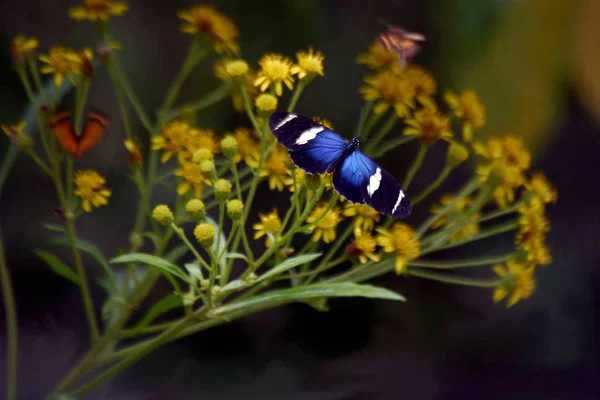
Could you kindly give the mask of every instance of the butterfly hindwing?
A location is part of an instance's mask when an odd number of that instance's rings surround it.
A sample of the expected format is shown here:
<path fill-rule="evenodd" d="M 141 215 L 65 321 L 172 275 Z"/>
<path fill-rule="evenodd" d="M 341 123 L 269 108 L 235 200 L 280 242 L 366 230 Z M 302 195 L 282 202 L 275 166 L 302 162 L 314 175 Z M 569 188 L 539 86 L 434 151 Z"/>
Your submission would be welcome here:
<path fill-rule="evenodd" d="M 79 139 L 78 156 L 80 156 L 97 146 L 100 141 L 104 138 L 105 130 L 109 124 L 108 118 L 98 112 L 90 112 L 87 117 L 82 133 Z"/>
<path fill-rule="evenodd" d="M 80 136 L 76 135 L 73 125 L 72 114 L 68 111 L 60 111 L 50 120 L 48 125 L 54 132 L 58 143 L 61 149 L 75 158 L 80 158 L 83 154 L 97 146 L 103 138 L 105 134 L 105 130 L 109 124 L 108 118 L 97 112 L 90 112 L 87 116 Z"/>
<path fill-rule="evenodd" d="M 59 146 L 62 150 L 71 154 L 76 154 L 78 151 L 78 139 L 73 128 L 71 116 L 71 113 L 67 111 L 62 111 L 55 114 L 55 115 L 49 122 L 48 126 L 55 134 Z"/>
<path fill-rule="evenodd" d="M 295 165 L 311 174 L 326 173 L 334 170 L 340 158 L 348 145 L 347 141 L 338 134 L 308 118 L 296 114 L 286 113 L 274 113 L 270 119 L 270 127 L 274 135 L 282 145 L 290 150 L 290 156 Z"/>
<path fill-rule="evenodd" d="M 357 149 L 344 159 L 333 174 L 333 184 L 335 189 L 348 200 L 355 203 L 364 203 L 381 213 L 396 218 L 406 218 L 411 212 L 411 205 L 403 190 L 393 176 L 386 171 L 362 152 Z"/>

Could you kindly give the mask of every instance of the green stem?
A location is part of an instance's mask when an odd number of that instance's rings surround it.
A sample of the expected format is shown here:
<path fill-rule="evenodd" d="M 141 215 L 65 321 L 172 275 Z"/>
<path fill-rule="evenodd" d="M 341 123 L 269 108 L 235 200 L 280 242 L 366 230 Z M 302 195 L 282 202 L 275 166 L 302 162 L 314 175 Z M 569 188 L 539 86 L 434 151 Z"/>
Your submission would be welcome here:
<path fill-rule="evenodd" d="M 502 279 L 486 280 L 457 276 L 430 271 L 408 268 L 405 275 L 446 283 L 474 287 L 491 289 L 497 287 L 501 280 Z"/>
<path fill-rule="evenodd" d="M 403 183 L 403 190 L 407 191 L 414 177 L 420 168 L 423 162 L 429 146 L 423 143 L 420 144 L 419 150 L 415 159 L 412 165 L 407 174 Z"/>
<path fill-rule="evenodd" d="M 47 165 L 32 151 L 31 150 L 28 154 L 32 159 L 42 170 L 44 172 L 50 176 L 54 175 L 53 174 L 53 173 Z"/>
<path fill-rule="evenodd" d="M 74 212 L 75 211 L 72 206 L 73 200 L 73 190 L 74 162 L 73 158 L 69 155 L 67 155 L 65 165 L 65 173 L 66 195 L 66 200 L 68 211 Z"/>
<path fill-rule="evenodd" d="M 523 205 L 524 201 L 520 200 L 511 206 L 506 208 L 502 209 L 486 214 L 479 218 L 476 222 L 479 223 L 487 221 L 503 216 L 519 211 L 517 210 Z"/>
<path fill-rule="evenodd" d="M 351 222 L 346 228 L 342 234 L 335 243 L 329 250 L 325 256 L 321 260 L 319 264 L 312 272 L 312 274 L 305 282 L 306 285 L 312 282 L 319 274 L 328 269 L 327 265 L 330 259 L 335 255 L 342 245 L 343 245 L 354 230 L 354 226 Z"/>
<path fill-rule="evenodd" d="M 444 182 L 454 168 L 446 165 L 436 180 L 429 185 L 425 190 L 414 198 L 411 203 L 413 207 L 420 202 L 440 186 Z"/>
<path fill-rule="evenodd" d="M 398 120 L 398 116 L 393 112 L 378 132 L 372 139 L 369 139 L 369 141 L 365 147 L 365 153 L 370 154 L 375 147 L 376 147 L 379 142 L 381 142 L 394 126 Z M 365 136 L 369 132 L 367 128 L 371 129 L 368 122 L 365 131 Z M 384 114 L 380 114 L 379 118 Z"/>
<path fill-rule="evenodd" d="M 297 85 L 293 95 L 292 99 L 291 99 L 287 109 L 287 112 L 292 113 L 300 97 L 306 86 L 306 84 L 304 80 L 300 80 Z"/>
<path fill-rule="evenodd" d="M 487 265 L 500 264 L 508 261 L 516 257 L 517 253 L 513 252 L 507 254 L 476 259 L 460 260 L 456 260 L 448 262 L 432 261 L 419 259 L 410 262 L 410 266 L 434 269 L 453 269 L 484 266 Z"/>
<path fill-rule="evenodd" d="M 115 70 L 114 66 L 110 65 L 108 69 L 109 75 L 113 84 L 119 107 L 127 139 L 131 139 L 133 137 L 131 123 L 128 110 L 124 91 L 122 86 L 119 81 L 118 74 Z"/>
<path fill-rule="evenodd" d="M 194 246 L 189 241 L 183 229 L 179 227 L 173 223 L 171 223 L 171 226 L 176 235 L 179 237 L 190 250 L 200 264 L 210 272 L 211 271 L 211 267 L 200 255 Z M 201 279 L 204 279 L 201 268 L 199 268 Z"/>
<path fill-rule="evenodd" d="M 40 95 L 40 97 L 43 103 L 47 103 L 46 96 L 42 86 L 42 82 L 41 77 L 39 71 L 37 67 L 37 62 L 35 58 L 31 57 L 28 60 L 28 65 L 35 84 L 36 88 Z"/>
<path fill-rule="evenodd" d="M 264 136 L 259 126 L 253 111 L 249 96 L 245 85 L 241 85 L 240 87 L 242 95 L 244 107 L 246 113 L 251 122 L 252 126 L 255 131 L 260 137 L 262 142 Z M 260 174 L 260 167 L 258 170 Z"/>
<path fill-rule="evenodd" d="M 85 77 L 81 79 L 81 85 L 76 87 L 76 98 L 74 118 L 74 128 L 76 133 L 79 134 L 81 133 L 82 125 L 82 119 L 86 102 L 88 96 L 88 92 L 91 84 L 91 80 Z"/>
<path fill-rule="evenodd" d="M 399 146 L 407 143 L 417 138 L 414 136 L 402 136 L 402 137 L 392 142 L 382 142 L 382 146 L 374 151 L 371 155 L 372 158 L 379 158 L 386 154 L 389 151 Z"/>
<path fill-rule="evenodd" d="M 493 236 L 512 231 L 518 228 L 519 224 L 515 221 L 510 221 L 510 222 L 489 228 L 482 231 L 478 234 L 468 239 L 463 240 L 447 244 L 446 245 L 437 247 L 431 246 L 426 247 L 421 253 L 421 255 L 425 255 L 431 253 L 456 247 L 461 246 L 468 243 L 480 240 Z"/>
<path fill-rule="evenodd" d="M 114 74 L 117 79 L 116 80 L 129 100 L 129 101 L 136 112 L 141 123 L 148 132 L 152 134 L 154 132 L 154 128 L 142 105 L 125 74 L 121 65 L 117 53 L 112 53 L 112 66 L 114 69 Z"/>
<path fill-rule="evenodd" d="M 383 117 L 384 113 L 377 114 L 373 113 L 367 120 L 363 129 L 363 132 L 359 132 L 359 135 L 362 134 L 362 136 L 365 140 L 367 138 L 371 131 L 378 122 Z"/>
<path fill-rule="evenodd" d="M 3 302 L 5 311 L 6 329 L 6 400 L 16 400 L 17 380 L 18 346 L 18 334 L 17 315 L 15 299 L 10 273 L 8 269 L 4 252 L 4 244 L 1 229 L 0 232 L 0 279 L 2 287 Z"/>

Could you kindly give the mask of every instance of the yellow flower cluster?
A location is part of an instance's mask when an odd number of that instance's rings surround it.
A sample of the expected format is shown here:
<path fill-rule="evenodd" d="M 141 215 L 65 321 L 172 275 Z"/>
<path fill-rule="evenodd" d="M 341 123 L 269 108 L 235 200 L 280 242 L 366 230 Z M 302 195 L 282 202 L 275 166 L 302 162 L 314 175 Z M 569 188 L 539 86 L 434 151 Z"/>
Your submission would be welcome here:
<path fill-rule="evenodd" d="M 449 91 L 445 95 L 445 100 L 452 110 L 455 116 L 461 119 L 463 123 L 463 140 L 469 144 L 473 139 L 473 135 L 476 130 L 482 128 L 486 123 L 486 109 L 475 90 L 466 90 L 458 94 Z"/>
<path fill-rule="evenodd" d="M 200 149 L 207 149 L 213 154 L 217 154 L 220 149 L 219 143 L 211 130 L 194 128 L 187 122 L 178 120 L 174 120 L 164 125 L 159 135 L 152 136 L 152 150 L 158 151 L 162 150 L 161 161 L 163 163 L 167 162 L 172 156 L 176 154 L 180 163 L 184 163 L 191 160 L 193 154 Z"/>
<path fill-rule="evenodd" d="M 196 5 L 184 10 L 178 11 L 178 17 L 185 21 L 181 28 L 182 32 L 193 35 L 206 35 L 212 43 L 215 50 L 219 53 L 226 52 L 237 56 L 240 52 L 239 45 L 236 40 L 239 34 L 237 27 L 230 19 L 212 7 L 207 5 Z"/>
<path fill-rule="evenodd" d="M 480 230 L 478 220 L 481 216 L 481 212 L 474 212 L 461 228 L 449 238 L 449 242 L 457 242 L 468 239 L 478 234 Z M 444 226 L 457 215 L 462 214 L 469 206 L 473 204 L 474 200 L 468 196 L 459 200 L 450 212 L 447 213 L 436 221 L 432 226 L 433 230 Z M 450 194 L 444 194 L 440 199 L 439 204 L 432 205 L 430 210 L 433 214 L 437 214 L 446 206 L 454 201 L 454 196 Z"/>
<path fill-rule="evenodd" d="M 385 252 L 390 253 L 396 253 L 395 268 L 397 274 L 399 275 L 404 273 L 409 262 L 419 257 L 420 253 L 420 243 L 413 228 L 405 223 L 398 222 L 392 225 L 391 229 L 380 228 L 376 229 L 379 234 L 376 239 L 378 244 L 382 247 Z"/>
<path fill-rule="evenodd" d="M 92 22 L 108 20 L 111 16 L 119 16 L 124 14 L 129 8 L 125 2 L 104 0 L 84 0 L 84 4 L 81 6 L 77 6 L 70 9 L 68 13 L 69 17 L 78 21 L 88 20 Z"/>
<path fill-rule="evenodd" d="M 482 183 L 486 185 L 490 185 L 493 189 L 493 196 L 499 208 L 504 208 L 515 200 L 515 190 L 525 183 L 525 179 L 524 172 L 530 167 L 531 159 L 531 155 L 529 151 L 523 147 L 521 139 L 513 136 L 499 137 L 490 138 L 486 143 L 476 142 L 473 145 L 474 152 L 483 157 L 487 162 L 477 167 L 477 173 Z"/>
<path fill-rule="evenodd" d="M 495 289 L 492 296 L 494 302 L 498 303 L 508 296 L 506 306 L 511 307 L 519 301 L 531 297 L 536 287 L 536 283 L 534 274 L 535 269 L 532 265 L 512 260 L 503 265 L 497 265 L 493 267 L 493 271 L 502 279 L 502 284 Z"/>

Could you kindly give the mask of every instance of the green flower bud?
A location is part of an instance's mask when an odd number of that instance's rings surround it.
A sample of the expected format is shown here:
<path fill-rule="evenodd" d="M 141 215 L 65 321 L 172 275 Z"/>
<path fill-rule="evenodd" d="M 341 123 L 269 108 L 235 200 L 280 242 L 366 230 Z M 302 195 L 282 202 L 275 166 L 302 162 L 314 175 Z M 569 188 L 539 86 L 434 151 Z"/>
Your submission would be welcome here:
<path fill-rule="evenodd" d="M 241 200 L 237 199 L 233 199 L 233 200 L 228 201 L 226 205 L 227 214 L 231 219 L 231 220 L 235 221 L 240 219 L 242 215 L 244 210 L 244 206 Z"/>
<path fill-rule="evenodd" d="M 203 174 L 208 176 L 212 175 L 215 171 L 215 166 L 214 162 L 211 158 L 210 160 L 204 160 L 200 162 L 200 169 Z"/>
<path fill-rule="evenodd" d="M 228 135 L 221 140 L 221 149 L 224 156 L 230 159 L 231 159 L 237 155 L 238 151 L 238 143 L 234 136 Z"/>
<path fill-rule="evenodd" d="M 469 155 L 468 149 L 464 146 L 460 144 L 456 143 L 452 143 L 448 148 L 447 157 L 447 165 L 452 168 L 456 167 L 468 159 Z"/>
<path fill-rule="evenodd" d="M 199 243 L 204 247 L 208 247 L 212 245 L 214 240 L 215 233 L 215 229 L 212 224 L 204 223 L 199 223 L 194 230 L 194 234 Z"/>
<path fill-rule="evenodd" d="M 203 201 L 198 199 L 191 199 L 185 204 L 185 209 L 188 215 L 193 219 L 197 221 L 202 219 L 206 215 L 206 210 L 205 205 Z"/>
<path fill-rule="evenodd" d="M 230 196 L 232 189 L 232 183 L 229 181 L 225 179 L 220 179 L 215 182 L 214 186 L 215 196 L 217 200 L 222 201 L 227 200 Z"/>
<path fill-rule="evenodd" d="M 167 205 L 161 204 L 162 205 L 157 205 L 154 209 L 152 213 L 152 217 L 155 221 L 164 226 L 168 226 L 174 221 L 174 217 L 172 212 Z"/>
<path fill-rule="evenodd" d="M 193 153 L 193 162 L 200 164 L 204 161 L 208 160 L 211 161 L 213 160 L 213 155 L 211 151 L 205 148 L 202 148 Z"/>

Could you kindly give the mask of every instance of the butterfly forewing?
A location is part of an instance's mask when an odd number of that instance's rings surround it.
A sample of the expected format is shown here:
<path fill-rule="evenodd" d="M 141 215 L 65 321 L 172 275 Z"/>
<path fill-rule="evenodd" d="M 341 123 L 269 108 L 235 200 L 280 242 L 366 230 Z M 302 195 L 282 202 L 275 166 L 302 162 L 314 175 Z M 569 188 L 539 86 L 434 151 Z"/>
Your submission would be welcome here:
<path fill-rule="evenodd" d="M 270 119 L 270 126 L 273 133 L 280 143 L 290 150 L 290 156 L 295 165 L 311 174 L 324 173 L 333 171 L 348 144 L 341 136 L 308 118 L 294 114 L 286 113 L 274 113 Z"/>

